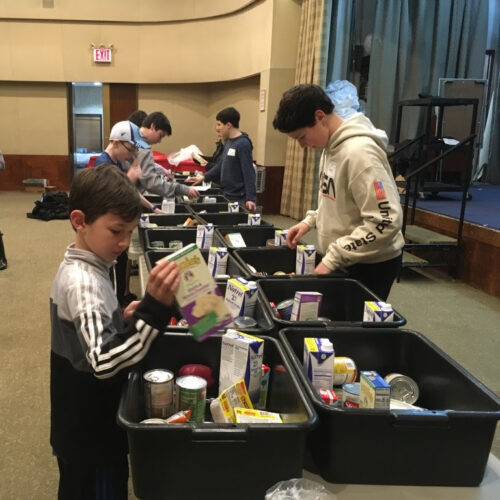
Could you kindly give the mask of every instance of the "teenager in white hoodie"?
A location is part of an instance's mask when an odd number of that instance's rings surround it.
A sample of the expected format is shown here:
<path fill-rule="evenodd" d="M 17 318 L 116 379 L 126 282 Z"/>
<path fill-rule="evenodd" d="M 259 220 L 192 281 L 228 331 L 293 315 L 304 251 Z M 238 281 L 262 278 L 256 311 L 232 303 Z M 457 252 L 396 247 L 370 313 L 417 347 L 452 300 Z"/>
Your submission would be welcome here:
<path fill-rule="evenodd" d="M 316 85 L 297 85 L 285 92 L 281 100 L 273 124 L 274 128 L 297 140 L 300 146 L 323 150 L 320 161 L 320 183 L 317 209 L 308 211 L 304 220 L 289 229 L 286 243 L 293 249 L 306 232 L 312 228 L 317 227 L 319 251 L 325 255 L 315 270 L 315 274 L 326 274 L 338 269 L 345 269 L 350 276 L 360 281 L 383 300 L 387 299 L 399 265 L 404 239 L 401 231 L 402 221 L 402 212 L 396 185 L 386 156 L 387 136 L 384 131 L 375 128 L 368 118 L 359 112 L 344 121 L 334 111 L 334 105 L 322 88 Z"/>

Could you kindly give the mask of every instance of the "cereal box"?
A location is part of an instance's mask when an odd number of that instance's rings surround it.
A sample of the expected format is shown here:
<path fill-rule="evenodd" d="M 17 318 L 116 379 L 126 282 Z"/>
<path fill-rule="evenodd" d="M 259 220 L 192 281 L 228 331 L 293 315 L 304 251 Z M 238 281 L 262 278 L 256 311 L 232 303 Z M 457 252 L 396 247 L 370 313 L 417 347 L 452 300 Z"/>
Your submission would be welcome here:
<path fill-rule="evenodd" d="M 234 410 L 235 419 L 236 423 L 283 423 L 283 422 L 279 413 L 271 412 L 255 409 L 249 409 L 236 407 Z"/>
<path fill-rule="evenodd" d="M 225 235 L 225 239 L 230 243 L 232 247 L 238 248 L 242 247 L 246 247 L 246 245 L 241 233 L 228 233 Z"/>
<path fill-rule="evenodd" d="M 258 403 L 260 395 L 262 372 L 262 366 L 264 346 L 264 340 L 232 329 L 228 329 L 226 334 L 222 336 L 219 387 L 219 394 L 220 394 L 240 379 L 244 379 L 250 398 L 253 403 Z"/>
<path fill-rule="evenodd" d="M 183 317 L 188 321 L 190 331 L 196 340 L 201 341 L 232 323 L 233 319 L 220 291 L 210 273 L 203 257 L 196 244 L 190 244 L 166 257 L 166 260 L 177 262 L 180 269 L 180 284 L 175 296 Z"/>
<path fill-rule="evenodd" d="M 260 225 L 261 223 L 261 214 L 249 213 L 248 216 L 248 224 L 251 225 Z"/>
<path fill-rule="evenodd" d="M 314 274 L 316 257 L 316 250 L 314 245 L 297 245 L 296 252 L 296 274 L 299 275 L 310 274 Z"/>
<path fill-rule="evenodd" d="M 303 361 L 304 373 L 316 389 L 333 389 L 334 350 L 333 345 L 328 338 L 304 338 L 304 350 Z"/>
<path fill-rule="evenodd" d="M 360 371 L 360 397 L 359 404 L 360 408 L 385 409 L 390 409 L 390 385 L 375 371 Z"/>
<path fill-rule="evenodd" d="M 196 243 L 199 248 L 210 248 L 212 244 L 213 240 L 214 231 L 214 227 L 212 223 L 209 223 L 205 225 L 198 225 L 197 228 Z"/>
<path fill-rule="evenodd" d="M 208 267 L 212 276 L 214 277 L 222 275 L 226 275 L 227 269 L 228 257 L 229 259 L 228 249 L 225 247 L 210 247 L 209 252 L 208 263 Z"/>
<path fill-rule="evenodd" d="M 218 398 L 214 399 L 210 405 L 210 409 L 214 422 L 219 423 L 227 423 L 236 422 L 234 411 L 234 407 L 249 409 L 253 408 L 244 380 L 241 379 L 221 392 Z"/>
<path fill-rule="evenodd" d="M 225 297 L 225 301 L 234 317 L 243 316 L 248 316 L 253 317 L 257 300 L 257 284 L 253 281 L 248 281 L 243 278 L 239 277 L 230 279 L 227 282 Z"/>
<path fill-rule="evenodd" d="M 391 304 L 385 302 L 379 301 L 380 302 L 372 301 L 365 301 L 364 308 L 363 321 L 368 322 L 389 322 L 394 321 L 394 311 Z"/>
<path fill-rule="evenodd" d="M 313 320 L 318 318 L 322 300 L 323 294 L 319 292 L 305 292 L 297 291 L 295 293 L 290 320 L 293 321 L 300 321 Z"/>

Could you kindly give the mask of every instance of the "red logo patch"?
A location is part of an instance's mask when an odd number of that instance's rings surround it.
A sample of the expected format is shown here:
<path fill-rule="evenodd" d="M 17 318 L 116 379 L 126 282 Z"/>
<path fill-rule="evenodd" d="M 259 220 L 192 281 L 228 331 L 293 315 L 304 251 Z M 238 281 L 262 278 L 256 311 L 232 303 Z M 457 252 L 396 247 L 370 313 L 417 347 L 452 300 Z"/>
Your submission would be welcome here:
<path fill-rule="evenodd" d="M 380 181 L 375 181 L 374 184 L 375 193 L 377 201 L 378 200 L 383 200 L 387 198 L 386 193 L 382 182 Z"/>

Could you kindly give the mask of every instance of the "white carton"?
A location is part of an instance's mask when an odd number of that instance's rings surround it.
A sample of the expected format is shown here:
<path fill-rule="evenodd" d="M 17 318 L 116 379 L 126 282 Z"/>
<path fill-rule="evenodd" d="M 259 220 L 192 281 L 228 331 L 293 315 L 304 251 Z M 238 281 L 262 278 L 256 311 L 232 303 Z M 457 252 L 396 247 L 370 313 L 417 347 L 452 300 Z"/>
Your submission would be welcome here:
<path fill-rule="evenodd" d="M 257 284 L 253 281 L 248 281 L 239 277 L 230 279 L 227 282 L 225 297 L 225 301 L 234 317 L 243 316 L 248 316 L 253 317 L 257 300 Z"/>
<path fill-rule="evenodd" d="M 286 238 L 288 231 L 287 229 L 283 230 L 275 230 L 275 246 L 286 246 Z"/>
<path fill-rule="evenodd" d="M 188 322 L 190 331 L 196 340 L 200 341 L 232 323 L 233 319 L 217 285 L 210 274 L 204 259 L 197 246 L 193 243 L 165 257 L 166 260 L 176 262 L 180 270 L 180 284 L 175 294 L 176 300 L 181 310 L 182 315 Z"/>
<path fill-rule="evenodd" d="M 237 248 L 246 247 L 246 245 L 241 233 L 226 233 L 225 238 L 232 246 L 233 247 Z"/>
<path fill-rule="evenodd" d="M 251 225 L 260 225 L 261 223 L 261 214 L 248 213 L 248 224 Z"/>
<path fill-rule="evenodd" d="M 249 396 L 253 403 L 257 403 L 259 399 L 261 385 L 264 344 L 263 339 L 246 334 L 240 332 L 232 329 L 228 329 L 226 334 L 222 336 L 219 387 L 219 394 L 223 393 L 226 389 L 242 379 L 243 379 L 247 388 Z"/>
<path fill-rule="evenodd" d="M 295 293 L 290 320 L 291 321 L 304 321 L 318 318 L 322 300 L 323 294 L 319 292 L 305 292 L 297 291 Z"/>
<path fill-rule="evenodd" d="M 315 262 L 316 260 L 316 250 L 314 245 L 297 245 L 296 252 L 296 275 L 313 274 L 316 266 Z"/>
<path fill-rule="evenodd" d="M 333 389 L 334 360 L 335 352 L 332 344 L 329 339 L 323 338 L 310 338 L 304 338 L 304 344 L 303 365 L 305 374 L 316 389 Z"/>
<path fill-rule="evenodd" d="M 221 275 L 225 275 L 227 271 L 227 266 L 229 255 L 227 247 L 215 247 L 211 246 L 209 250 L 208 263 L 208 267 L 210 272 L 213 277 Z"/>
<path fill-rule="evenodd" d="M 175 201 L 174 199 L 164 198 L 162 201 L 161 210 L 166 213 L 175 213 Z"/>
<path fill-rule="evenodd" d="M 363 321 L 368 322 L 389 322 L 394 321 L 394 311 L 391 304 L 385 302 L 379 301 L 365 301 L 364 308 Z"/>
<path fill-rule="evenodd" d="M 239 203 L 237 202 L 228 202 L 228 212 L 234 213 L 239 212 Z"/>
<path fill-rule="evenodd" d="M 212 223 L 209 223 L 205 225 L 198 225 L 197 228 L 196 243 L 198 247 L 204 249 L 209 248 L 212 246 L 214 231 L 214 227 Z"/>
<path fill-rule="evenodd" d="M 360 399 L 359 403 L 361 408 L 386 409 L 390 409 L 390 385 L 375 371 L 360 371 Z"/>

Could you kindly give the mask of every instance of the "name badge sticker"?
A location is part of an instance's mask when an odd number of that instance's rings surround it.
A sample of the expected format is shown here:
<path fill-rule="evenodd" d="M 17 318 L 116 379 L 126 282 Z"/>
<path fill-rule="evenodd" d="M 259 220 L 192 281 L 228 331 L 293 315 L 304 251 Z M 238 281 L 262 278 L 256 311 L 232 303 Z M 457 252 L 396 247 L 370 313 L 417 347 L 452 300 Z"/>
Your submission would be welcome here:
<path fill-rule="evenodd" d="M 236 150 L 233 148 L 229 148 L 227 154 L 229 156 L 235 156 Z"/>

